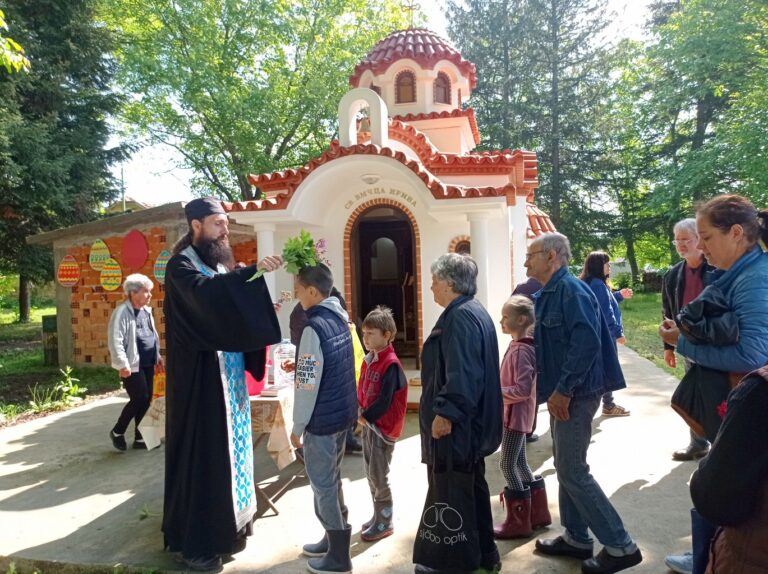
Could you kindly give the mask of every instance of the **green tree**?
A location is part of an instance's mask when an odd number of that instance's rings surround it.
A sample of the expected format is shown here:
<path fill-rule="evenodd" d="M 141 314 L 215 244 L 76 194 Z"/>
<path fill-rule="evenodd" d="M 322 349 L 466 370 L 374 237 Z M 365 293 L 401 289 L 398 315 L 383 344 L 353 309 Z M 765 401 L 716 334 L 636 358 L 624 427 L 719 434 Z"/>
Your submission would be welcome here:
<path fill-rule="evenodd" d="M 667 213 L 666 229 L 669 238 L 674 221 L 691 214 L 693 203 L 724 191 L 755 193 L 764 180 L 758 174 L 766 169 L 766 154 L 758 140 L 768 135 L 765 114 L 765 101 L 768 7 L 760 0 L 747 0 L 735 3 L 722 0 L 688 0 L 684 2 L 658 2 L 651 20 L 652 40 L 645 52 L 648 62 L 639 112 L 645 125 L 644 140 L 657 161 L 653 177 L 653 202 L 658 210 Z"/>
<path fill-rule="evenodd" d="M 447 14 L 450 35 L 465 57 L 478 66 L 478 85 L 470 103 L 476 109 L 484 147 L 500 148 L 519 147 L 536 150 L 539 160 L 540 187 L 537 193 L 537 202 L 547 211 L 558 229 L 569 235 L 577 252 L 582 253 L 595 244 L 595 227 L 589 229 L 582 223 L 589 220 L 596 228 L 607 225 L 607 215 L 596 209 L 593 203 L 602 185 L 593 166 L 599 155 L 594 134 L 600 102 L 606 98 L 607 81 L 613 67 L 610 51 L 603 40 L 606 24 L 606 2 L 602 0 L 471 0 L 464 2 L 447 2 Z"/>
<path fill-rule="evenodd" d="M 14 23 L 14 32 L 34 64 L 27 74 L 10 74 L 0 69 L 0 270 L 20 274 L 19 312 L 21 321 L 29 320 L 29 282 L 51 277 L 50 253 L 26 244 L 26 236 L 95 218 L 100 204 L 117 194 L 108 168 L 111 163 L 122 158 L 125 149 L 107 149 L 110 132 L 107 120 L 118 108 L 120 101 L 111 91 L 114 62 L 110 57 L 111 41 L 108 29 L 95 19 L 95 0 L 37 0 L 33 2 L 6 2 L 0 0 L 0 6 Z"/>
<path fill-rule="evenodd" d="M 0 66 L 4 67 L 8 73 L 14 71 L 18 72 L 29 68 L 29 62 L 24 53 L 23 47 L 11 38 L 3 35 L 3 31 L 8 29 L 5 19 L 4 11 L 0 10 Z"/>
<path fill-rule="evenodd" d="M 105 12 L 120 35 L 120 83 L 131 98 L 124 119 L 135 135 L 171 146 L 182 155 L 184 166 L 193 169 L 192 189 L 199 194 L 213 194 L 230 200 L 253 199 L 254 191 L 247 180 L 247 175 L 299 165 L 323 150 L 336 129 L 334 120 L 339 99 L 348 88 L 348 79 L 354 67 L 378 40 L 408 23 L 396 0 L 279 0 L 264 2 L 257 0 L 105 0 Z"/>

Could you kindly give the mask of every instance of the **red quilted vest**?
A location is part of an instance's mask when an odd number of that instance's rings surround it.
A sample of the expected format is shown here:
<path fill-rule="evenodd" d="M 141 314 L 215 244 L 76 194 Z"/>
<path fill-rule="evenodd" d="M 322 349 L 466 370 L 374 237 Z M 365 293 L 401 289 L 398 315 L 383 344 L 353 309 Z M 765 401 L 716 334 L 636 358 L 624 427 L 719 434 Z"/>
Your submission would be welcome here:
<path fill-rule="evenodd" d="M 381 381 L 386 371 L 393 364 L 397 364 L 402 371 L 402 366 L 394 351 L 392 345 L 388 345 L 385 349 L 379 352 L 375 360 L 369 363 L 367 359 L 363 361 L 358 389 L 358 402 L 363 410 L 367 409 L 379 396 L 381 388 Z M 394 440 L 400 437 L 404 424 L 407 401 L 408 387 L 403 388 L 395 391 L 390 408 L 375 423 L 383 435 Z"/>

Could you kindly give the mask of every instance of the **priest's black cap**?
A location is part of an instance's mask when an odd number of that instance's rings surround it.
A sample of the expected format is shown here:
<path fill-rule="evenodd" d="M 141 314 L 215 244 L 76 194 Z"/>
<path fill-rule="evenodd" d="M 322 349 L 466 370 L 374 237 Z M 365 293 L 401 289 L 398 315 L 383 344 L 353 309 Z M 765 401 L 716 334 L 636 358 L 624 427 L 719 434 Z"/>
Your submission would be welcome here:
<path fill-rule="evenodd" d="M 212 197 L 207 197 L 205 198 L 198 198 L 191 201 L 184 206 L 185 213 L 188 223 L 195 219 L 202 220 L 206 217 L 213 214 L 226 214 L 221 204 L 221 201 Z"/>

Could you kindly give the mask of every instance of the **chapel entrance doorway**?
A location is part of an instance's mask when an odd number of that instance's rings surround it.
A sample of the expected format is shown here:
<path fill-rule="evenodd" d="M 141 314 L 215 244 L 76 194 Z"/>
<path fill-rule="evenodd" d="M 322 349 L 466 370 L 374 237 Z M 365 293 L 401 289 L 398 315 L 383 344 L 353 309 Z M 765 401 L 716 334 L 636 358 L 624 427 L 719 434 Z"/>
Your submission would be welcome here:
<path fill-rule="evenodd" d="M 417 298 L 418 280 L 415 276 L 416 262 L 415 236 L 413 226 L 407 214 L 393 205 L 375 205 L 363 212 L 355 221 L 350 239 L 354 316 L 361 320 L 377 305 L 384 305 L 392 309 L 398 330 L 394 346 L 399 357 L 418 367 L 419 338 Z"/>

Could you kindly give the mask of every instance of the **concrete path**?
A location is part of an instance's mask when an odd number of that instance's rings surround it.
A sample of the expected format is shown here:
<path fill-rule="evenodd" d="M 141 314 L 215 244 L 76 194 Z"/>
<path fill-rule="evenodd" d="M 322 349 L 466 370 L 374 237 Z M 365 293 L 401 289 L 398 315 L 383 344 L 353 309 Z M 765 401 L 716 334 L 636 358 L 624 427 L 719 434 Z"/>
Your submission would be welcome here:
<path fill-rule="evenodd" d="M 163 488 L 163 446 L 153 451 L 114 451 L 107 435 L 126 399 L 113 397 L 0 431 L 0 572 L 6 572 L 13 561 L 18 572 L 112 572 L 116 571 L 161 572 L 178 570 L 171 556 L 162 551 L 161 517 Z M 622 347 L 620 356 L 630 388 L 615 394 L 618 402 L 633 412 L 625 418 L 596 418 L 589 460 L 594 474 L 616 507 L 646 558 L 634 573 L 664 573 L 663 556 L 690 548 L 688 479 L 695 465 L 671 461 L 671 451 L 688 443 L 687 427 L 667 405 L 677 381 L 632 351 Z M 345 492 L 353 526 L 353 561 L 355 573 L 412 573 L 411 550 L 426 491 L 426 471 L 420 463 L 417 415 L 409 415 L 406 430 L 396 449 L 391 473 L 395 500 L 395 535 L 372 545 L 359 540 L 359 525 L 371 515 L 371 505 L 360 456 L 346 456 L 343 471 Z M 224 573 L 265 572 L 287 574 L 306 571 L 306 560 L 300 556 L 301 544 L 319 539 L 322 531 L 313 513 L 312 494 L 306 480 L 298 480 L 278 501 L 279 516 L 268 513 L 258 520 L 247 548 L 224 566 Z M 534 541 L 499 542 L 505 573 L 579 573 L 579 561 L 533 555 Z M 554 524 L 544 537 L 560 533 L 557 509 L 557 484 L 553 468 L 546 410 L 539 417 L 541 440 L 529 446 L 530 465 L 546 478 Z M 299 468 L 293 466 L 278 474 L 262 445 L 256 454 L 257 477 L 269 492 Z M 503 483 L 496 454 L 487 460 L 487 477 L 493 493 L 500 491 Z M 495 496 L 492 503 L 496 519 L 504 512 Z"/>

